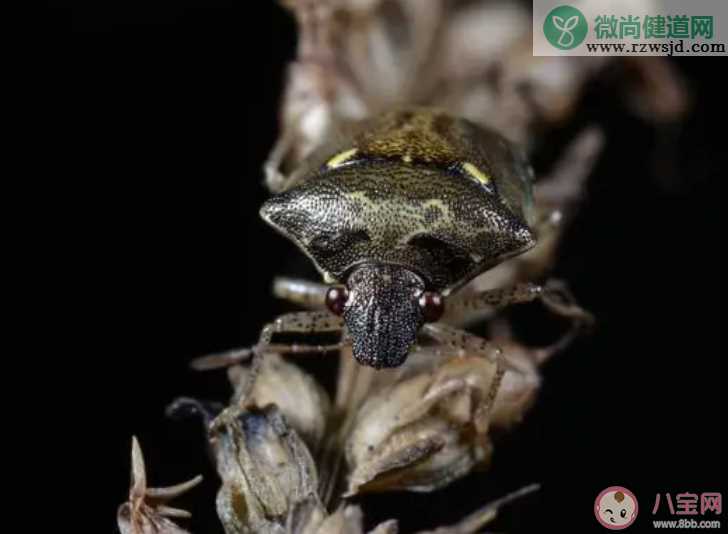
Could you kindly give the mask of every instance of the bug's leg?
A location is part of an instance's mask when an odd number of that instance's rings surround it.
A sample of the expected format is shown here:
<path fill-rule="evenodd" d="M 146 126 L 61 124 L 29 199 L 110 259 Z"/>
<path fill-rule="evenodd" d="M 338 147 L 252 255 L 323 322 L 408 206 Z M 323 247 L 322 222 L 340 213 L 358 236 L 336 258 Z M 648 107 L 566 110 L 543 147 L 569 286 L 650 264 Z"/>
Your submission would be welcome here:
<path fill-rule="evenodd" d="M 463 316 L 486 309 L 501 308 L 514 304 L 530 302 L 539 298 L 543 292 L 543 288 L 537 284 L 527 283 L 521 283 L 505 288 L 499 288 L 482 291 L 473 294 L 461 296 L 457 295 L 452 298 L 447 304 L 447 312 Z"/>
<path fill-rule="evenodd" d="M 327 311 L 304 311 L 302 312 L 293 312 L 282 315 L 273 321 L 265 325 L 261 332 L 259 340 L 254 350 L 259 350 L 267 348 L 270 345 L 273 335 L 284 333 L 299 333 L 304 334 L 327 333 L 340 333 L 343 329 L 344 322 L 342 318 Z"/>
<path fill-rule="evenodd" d="M 325 345 L 293 344 L 272 344 L 273 336 L 277 334 L 323 334 L 330 333 L 334 334 L 343 332 L 343 320 L 339 317 L 328 312 L 320 311 L 306 311 L 285 314 L 264 326 L 259 337 L 257 344 L 251 348 L 228 353 L 250 359 L 251 365 L 246 384 L 242 387 L 240 396 L 241 404 L 250 396 L 265 352 L 299 353 L 306 352 L 322 353 L 340 348 L 349 341 L 343 338 L 337 343 Z M 237 417 L 242 409 L 239 405 L 226 408 L 212 423 L 213 430 L 219 428 L 232 418 Z M 214 355 L 198 360 L 192 364 L 198 368 L 210 368 L 209 361 Z"/>
<path fill-rule="evenodd" d="M 321 309 L 325 307 L 326 294 L 329 286 L 319 283 L 301 279 L 282 277 L 275 277 L 273 284 L 273 293 L 276 297 L 309 309 Z"/>
<path fill-rule="evenodd" d="M 227 367 L 253 359 L 255 356 L 255 349 L 247 347 L 207 355 L 195 359 L 189 364 L 193 369 L 199 371 L 204 371 L 217 369 Z M 315 345 L 294 343 L 284 344 L 278 344 L 272 343 L 266 346 L 266 351 L 281 354 L 322 353 L 338 350 L 347 344 L 343 339 L 336 343 Z"/>
<path fill-rule="evenodd" d="M 267 351 L 283 353 L 324 352 L 337 349 L 347 342 L 343 339 L 337 343 L 325 345 L 316 345 L 292 343 L 282 344 L 272 344 L 272 337 L 276 334 L 301 333 L 305 334 L 334 333 L 343 332 L 343 319 L 326 311 L 307 311 L 305 312 L 295 312 L 282 315 L 272 322 L 266 324 L 261 331 L 258 342 L 254 347 L 235 349 L 198 358 L 192 361 L 191 366 L 198 370 L 206 370 L 233 365 L 253 358 L 255 354 Z"/>
<path fill-rule="evenodd" d="M 438 342 L 439 346 L 436 350 L 441 354 L 450 354 L 461 357 L 468 356 L 477 356 L 482 357 L 492 362 L 498 367 L 488 394 L 482 399 L 475 415 L 475 421 L 487 420 L 487 415 L 491 409 L 501 385 L 502 379 L 509 365 L 508 361 L 504 357 L 502 349 L 486 339 L 457 328 L 441 323 L 428 323 L 423 326 L 423 333 Z"/>
<path fill-rule="evenodd" d="M 542 348 L 545 354 L 553 354 L 562 350 L 570 344 L 584 328 L 592 326 L 595 321 L 593 315 L 578 305 L 575 299 L 564 282 L 557 280 L 549 280 L 544 286 L 530 283 L 517 284 L 511 287 L 488 290 L 454 299 L 452 303 L 447 303 L 448 318 L 467 322 L 468 318 L 481 315 L 486 312 L 503 308 L 513 304 L 530 302 L 536 300 L 541 301 L 546 308 L 557 315 L 570 320 L 570 327 L 553 343 Z"/>
<path fill-rule="evenodd" d="M 438 349 L 441 353 L 445 354 L 449 353 L 460 356 L 464 356 L 468 354 L 481 356 L 489 360 L 496 362 L 502 359 L 502 350 L 494 344 L 487 340 L 481 337 L 458 328 L 447 325 L 443 323 L 426 323 L 422 328 L 423 333 L 439 343 L 440 347 Z"/>
<path fill-rule="evenodd" d="M 559 316 L 573 320 L 576 325 L 591 326 L 595 323 L 595 318 L 590 312 L 579 306 L 567 285 L 563 280 L 553 279 L 549 279 L 542 288 L 540 297 L 540 301 L 551 311 Z"/>
<path fill-rule="evenodd" d="M 525 303 L 539 300 L 550 310 L 558 315 L 571 319 L 578 323 L 589 324 L 594 322 L 593 316 L 589 312 L 578 306 L 565 283 L 557 280 L 549 280 L 544 286 L 531 283 L 520 283 L 507 288 L 492 289 L 461 297 L 455 297 L 447 304 L 448 314 L 462 317 L 485 310 L 500 309 L 514 304 Z"/>
<path fill-rule="evenodd" d="M 259 367 L 259 360 L 265 352 L 272 350 L 272 337 L 277 334 L 313 334 L 340 333 L 343 329 L 343 321 L 340 317 L 325 311 L 304 311 L 284 314 L 272 322 L 266 324 L 261 331 L 258 342 L 252 349 L 252 371 L 249 376 L 249 382 L 242 390 L 241 399 L 246 399 L 253 387 L 256 373 Z M 321 353 L 341 347 L 345 341 L 341 339 L 338 343 L 330 345 L 287 344 L 283 345 L 276 345 L 275 348 L 282 352 L 314 352 Z"/>

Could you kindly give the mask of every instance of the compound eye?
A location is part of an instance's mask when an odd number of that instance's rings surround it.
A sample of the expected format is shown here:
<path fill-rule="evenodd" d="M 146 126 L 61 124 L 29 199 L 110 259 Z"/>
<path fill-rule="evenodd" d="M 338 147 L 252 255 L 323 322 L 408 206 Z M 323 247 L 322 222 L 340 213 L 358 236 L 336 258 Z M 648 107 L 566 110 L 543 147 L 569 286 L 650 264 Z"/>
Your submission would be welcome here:
<path fill-rule="evenodd" d="M 426 291 L 420 295 L 418 302 L 423 311 L 423 315 L 426 322 L 435 322 L 440 319 L 444 312 L 444 300 L 439 293 Z"/>
<path fill-rule="evenodd" d="M 336 315 L 343 315 L 345 305 L 349 297 L 349 290 L 344 286 L 336 286 L 328 289 L 326 296 L 326 305 L 329 310 Z"/>

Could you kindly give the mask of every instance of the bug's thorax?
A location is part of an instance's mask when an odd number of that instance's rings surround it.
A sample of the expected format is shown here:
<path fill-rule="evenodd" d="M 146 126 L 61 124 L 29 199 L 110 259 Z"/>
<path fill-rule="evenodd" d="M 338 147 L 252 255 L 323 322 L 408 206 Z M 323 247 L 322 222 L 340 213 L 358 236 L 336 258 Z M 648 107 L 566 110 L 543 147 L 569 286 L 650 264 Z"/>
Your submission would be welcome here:
<path fill-rule="evenodd" d="M 417 110 L 390 113 L 369 121 L 340 147 L 327 154 L 299 184 L 269 199 L 261 210 L 263 218 L 292 240 L 311 258 L 327 280 L 341 280 L 359 264 L 387 264 L 400 266 L 427 279 L 432 287 L 445 294 L 498 263 L 531 247 L 535 241 L 526 221 L 526 207 L 529 201 L 530 183 L 508 143 L 496 135 L 478 128 L 470 123 L 434 111 Z"/>

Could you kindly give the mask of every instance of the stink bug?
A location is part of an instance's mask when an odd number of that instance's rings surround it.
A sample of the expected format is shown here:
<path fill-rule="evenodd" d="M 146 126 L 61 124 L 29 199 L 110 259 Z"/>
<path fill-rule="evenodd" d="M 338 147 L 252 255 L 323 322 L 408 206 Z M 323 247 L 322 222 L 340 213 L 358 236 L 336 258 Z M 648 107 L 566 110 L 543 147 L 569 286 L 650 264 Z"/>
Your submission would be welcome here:
<path fill-rule="evenodd" d="M 530 223 L 532 171 L 519 152 L 505 139 L 468 121 L 431 109 L 396 110 L 363 122 L 313 154 L 304 165 L 278 185 L 278 191 L 260 208 L 262 218 L 294 243 L 313 261 L 326 284 L 280 279 L 273 290 L 280 296 L 313 307 L 328 307 L 328 311 L 299 312 L 283 315 L 263 329 L 256 351 L 270 347 L 274 333 L 344 332 L 340 343 L 319 350 L 351 344 L 353 354 L 359 363 L 377 368 L 401 366 L 422 333 L 436 340 L 444 350 L 478 352 L 490 357 L 499 351 L 485 340 L 438 321 L 445 310 L 464 313 L 547 297 L 542 287 L 530 283 L 463 296 L 458 290 L 479 274 L 533 247 L 537 239 Z M 571 316 L 581 313 L 572 306 L 551 303 L 552 308 Z M 299 345 L 275 346 L 278 351 L 288 352 L 311 349 Z M 246 351 L 226 355 L 238 360 Z"/>

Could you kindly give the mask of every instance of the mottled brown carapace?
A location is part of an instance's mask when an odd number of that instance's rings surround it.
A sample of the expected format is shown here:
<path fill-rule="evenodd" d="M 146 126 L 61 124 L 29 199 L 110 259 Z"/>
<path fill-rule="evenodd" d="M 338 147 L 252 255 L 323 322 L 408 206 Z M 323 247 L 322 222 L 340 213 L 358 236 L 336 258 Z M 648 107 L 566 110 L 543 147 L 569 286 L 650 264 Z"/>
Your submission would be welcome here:
<path fill-rule="evenodd" d="M 529 169 L 518 152 L 504 139 L 465 120 L 451 117 L 437 110 L 415 109 L 390 112 L 357 126 L 347 138 L 336 140 L 332 149 L 319 151 L 307 164 L 311 171 L 290 188 L 271 198 L 260 210 L 263 218 L 296 243 L 313 260 L 327 281 L 344 283 L 348 272 L 358 263 L 376 262 L 400 265 L 422 276 L 428 287 L 447 294 L 477 275 L 507 258 L 527 250 L 536 242 L 528 224 L 531 186 Z"/>
<path fill-rule="evenodd" d="M 536 238 L 528 225 L 532 175 L 518 152 L 503 138 L 469 122 L 432 109 L 410 109 L 389 112 L 355 126 L 348 136 L 341 136 L 311 157 L 304 167 L 310 169 L 265 203 L 260 212 L 264 219 L 299 246 L 313 261 L 327 282 L 347 285 L 347 303 L 336 308 L 342 312 L 357 360 L 368 365 L 393 367 L 402 364 L 427 317 L 440 317 L 432 303 L 447 295 L 491 267 L 534 246 Z M 435 297 L 420 299 L 426 291 Z"/>

